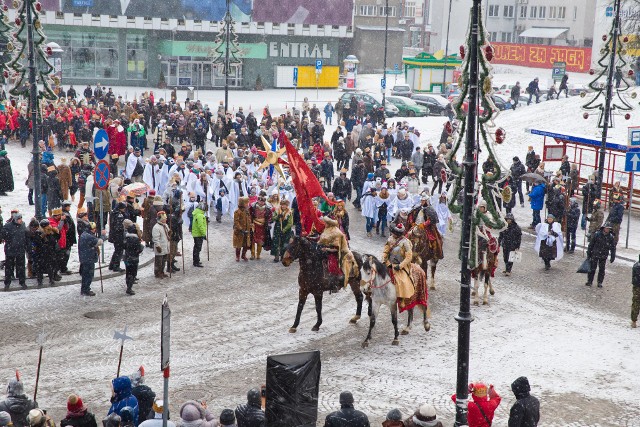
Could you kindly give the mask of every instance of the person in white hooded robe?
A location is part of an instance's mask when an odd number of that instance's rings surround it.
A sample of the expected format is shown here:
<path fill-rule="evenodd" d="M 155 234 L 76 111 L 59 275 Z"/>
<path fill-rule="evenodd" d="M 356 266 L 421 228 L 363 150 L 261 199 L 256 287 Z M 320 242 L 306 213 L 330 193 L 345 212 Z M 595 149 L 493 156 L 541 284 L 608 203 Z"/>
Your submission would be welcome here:
<path fill-rule="evenodd" d="M 397 196 L 391 203 L 389 210 L 390 218 L 395 219 L 398 214 L 400 210 L 404 210 L 411 211 L 415 204 L 416 204 L 414 198 L 405 188 L 400 188 L 402 189 L 398 190 Z"/>
<path fill-rule="evenodd" d="M 554 260 L 558 261 L 563 258 L 564 248 L 563 236 L 560 223 L 555 222 L 555 216 L 548 213 L 546 221 L 536 225 L 536 236 L 535 250 L 543 261 L 545 265 L 545 271 L 550 269 L 551 265 L 549 261 Z"/>
<path fill-rule="evenodd" d="M 124 177 L 132 182 L 142 182 L 145 165 L 141 155 L 141 151 L 137 148 L 135 148 L 133 153 L 129 154 L 126 164 L 125 170 Z"/>
<path fill-rule="evenodd" d="M 143 180 L 149 187 L 159 193 L 160 184 L 161 170 L 161 165 L 158 164 L 158 159 L 155 155 L 151 155 L 148 161 L 145 166 L 143 174 Z"/>
<path fill-rule="evenodd" d="M 448 207 L 447 192 L 443 191 L 438 198 L 438 195 L 433 195 L 431 200 L 436 212 L 438 216 L 438 221 L 437 228 L 441 235 L 444 237 L 450 224 L 452 224 L 452 215 Z"/>

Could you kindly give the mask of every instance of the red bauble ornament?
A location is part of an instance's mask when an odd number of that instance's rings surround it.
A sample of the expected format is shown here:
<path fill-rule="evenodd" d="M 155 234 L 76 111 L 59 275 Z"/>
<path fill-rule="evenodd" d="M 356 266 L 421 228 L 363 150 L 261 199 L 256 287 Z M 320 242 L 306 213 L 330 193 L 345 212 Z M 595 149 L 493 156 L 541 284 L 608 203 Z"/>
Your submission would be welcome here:
<path fill-rule="evenodd" d="M 624 44 L 625 43 L 628 43 L 629 39 L 628 35 L 627 37 L 626 35 L 623 39 Z"/>
<path fill-rule="evenodd" d="M 46 51 L 47 55 L 51 56 L 53 53 L 53 51 L 51 47 L 49 45 L 46 49 Z"/>
<path fill-rule="evenodd" d="M 459 51 L 461 59 L 464 59 L 465 57 L 465 47 L 466 46 L 462 45 L 459 47 Z"/>
<path fill-rule="evenodd" d="M 584 114 L 583 112 L 583 117 L 584 119 L 588 119 L 589 115 L 586 111 Z"/>
<path fill-rule="evenodd" d="M 590 75 L 594 75 L 595 74 L 595 70 L 594 69 L 590 69 L 589 72 Z"/>
<path fill-rule="evenodd" d="M 497 144 L 501 144 L 504 142 L 506 135 L 506 131 L 502 128 L 498 128 L 495 132 L 495 141 Z"/>
<path fill-rule="evenodd" d="M 42 4 L 40 2 L 36 2 L 34 6 L 35 6 L 36 11 L 40 12 L 42 9 Z"/>
<path fill-rule="evenodd" d="M 632 117 L 631 116 L 628 112 L 627 114 L 624 115 L 626 116 L 624 116 L 626 120 L 628 120 Z"/>
<path fill-rule="evenodd" d="M 7 72 L 6 69 L 3 73 L 3 76 L 6 78 L 10 77 L 9 76 L 8 70 Z"/>
<path fill-rule="evenodd" d="M 22 25 L 21 24 L 21 19 L 18 17 L 16 17 L 15 20 L 15 24 L 18 26 Z"/>
<path fill-rule="evenodd" d="M 603 41 L 606 41 L 607 39 L 607 35 L 603 35 L 602 38 Z"/>
<path fill-rule="evenodd" d="M 17 39 L 18 38 L 18 34 L 16 33 L 12 33 L 13 38 Z"/>
<path fill-rule="evenodd" d="M 630 77 L 634 75 L 634 71 L 630 69 L 628 72 L 628 76 Z"/>
<path fill-rule="evenodd" d="M 487 45 L 485 48 L 484 53 L 485 51 L 485 56 L 488 61 L 492 61 L 492 60 L 494 56 L 494 50 L 492 46 L 491 45 Z"/>
<path fill-rule="evenodd" d="M 6 13 L 8 11 L 8 7 L 9 6 L 5 5 L 4 4 L 3 9 Z"/>

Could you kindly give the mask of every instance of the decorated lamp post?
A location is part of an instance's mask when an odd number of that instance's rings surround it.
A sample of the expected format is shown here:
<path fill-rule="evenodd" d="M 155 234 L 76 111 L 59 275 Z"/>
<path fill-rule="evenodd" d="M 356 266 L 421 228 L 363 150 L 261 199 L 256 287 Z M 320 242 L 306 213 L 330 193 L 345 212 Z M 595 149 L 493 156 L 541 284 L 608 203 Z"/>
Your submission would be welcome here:
<path fill-rule="evenodd" d="M 456 426 L 467 425 L 470 334 L 470 325 L 473 320 L 470 310 L 471 282 L 471 270 L 479 265 L 477 248 L 479 230 L 484 227 L 496 230 L 504 229 L 505 223 L 497 207 L 496 201 L 501 195 L 499 189 L 506 177 L 501 177 L 502 168 L 493 150 L 495 144 L 501 144 L 505 138 L 505 132 L 500 127 L 490 134 L 490 129 L 498 112 L 491 96 L 492 92 L 491 69 L 489 62 L 493 57 L 493 49 L 487 40 L 481 18 L 481 0 L 473 0 L 473 6 L 471 10 L 471 24 L 466 46 L 460 46 L 460 53 L 463 60 L 461 77 L 458 81 L 461 93 L 453 103 L 457 116 L 460 120 L 460 132 L 452 149 L 447 158 L 447 163 L 454 176 L 454 180 L 449 204 L 451 211 L 462 216 L 461 244 L 459 254 L 461 262 L 460 301 L 460 310 L 455 318 L 458 322 L 458 345 L 456 399 Z M 495 172 L 482 174 L 479 183 L 477 179 L 478 149 L 481 142 L 488 156 L 495 163 Z M 456 154 L 464 144 L 464 154 L 462 167 L 455 160 Z M 479 195 L 486 203 L 487 211 L 480 210 L 477 205 Z M 464 103 L 468 95 L 468 106 L 465 112 Z"/>
<path fill-rule="evenodd" d="M 12 72 L 11 76 L 15 79 L 14 87 L 9 92 L 14 96 L 28 96 L 29 101 L 28 106 L 31 121 L 33 141 L 33 148 L 35 213 L 36 219 L 42 219 L 41 198 L 40 149 L 38 144 L 40 133 L 39 100 L 44 99 L 53 100 L 58 99 L 51 87 L 54 82 L 49 76 L 54 72 L 54 68 L 47 58 L 53 53 L 51 48 L 44 45 L 46 39 L 40 19 L 41 3 L 34 0 L 25 0 L 21 3 L 17 0 L 13 0 L 13 6 L 17 9 L 15 21 L 16 31 L 13 36 L 17 42 L 8 41 L 6 49 L 13 53 L 13 58 L 9 65 Z M 25 77 L 28 71 L 28 81 Z"/>

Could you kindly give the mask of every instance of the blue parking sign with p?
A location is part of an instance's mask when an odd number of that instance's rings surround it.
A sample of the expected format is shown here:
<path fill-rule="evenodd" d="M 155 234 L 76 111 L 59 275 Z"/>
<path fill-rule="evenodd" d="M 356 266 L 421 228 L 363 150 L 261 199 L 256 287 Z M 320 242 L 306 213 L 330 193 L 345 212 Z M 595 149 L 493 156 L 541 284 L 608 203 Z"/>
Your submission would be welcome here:
<path fill-rule="evenodd" d="M 381 79 L 381 88 L 384 89 L 386 88 L 386 79 L 382 78 L 384 79 Z"/>
<path fill-rule="evenodd" d="M 298 67 L 294 67 L 293 70 L 293 85 L 296 86 L 297 86 L 298 82 Z"/>
<path fill-rule="evenodd" d="M 316 71 L 320 71 L 322 70 L 322 66 L 323 64 L 322 60 L 318 59 L 317 59 L 315 63 L 316 65 Z"/>

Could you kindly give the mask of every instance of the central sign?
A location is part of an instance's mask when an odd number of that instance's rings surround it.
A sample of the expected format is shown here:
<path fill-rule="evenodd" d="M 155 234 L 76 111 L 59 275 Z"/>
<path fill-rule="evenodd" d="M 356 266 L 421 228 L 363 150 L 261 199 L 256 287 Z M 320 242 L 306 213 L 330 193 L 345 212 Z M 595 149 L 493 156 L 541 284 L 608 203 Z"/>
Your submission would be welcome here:
<path fill-rule="evenodd" d="M 319 44 L 299 43 L 269 42 L 269 57 L 292 58 L 316 58 L 331 59 L 331 52 L 328 44 Z"/>

